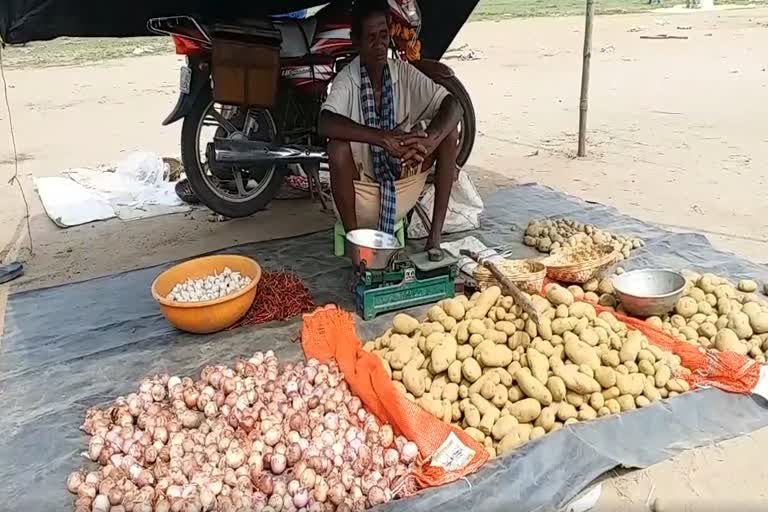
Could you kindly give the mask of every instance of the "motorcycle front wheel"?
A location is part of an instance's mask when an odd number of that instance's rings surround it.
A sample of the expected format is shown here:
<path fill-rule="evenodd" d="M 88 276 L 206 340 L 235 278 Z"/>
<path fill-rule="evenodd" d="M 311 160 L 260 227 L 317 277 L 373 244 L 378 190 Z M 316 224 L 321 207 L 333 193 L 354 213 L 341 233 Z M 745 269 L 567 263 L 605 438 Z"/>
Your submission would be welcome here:
<path fill-rule="evenodd" d="M 275 123 L 268 110 L 258 109 L 244 111 L 235 107 L 223 106 L 214 102 L 210 92 L 199 96 L 190 112 L 184 118 L 181 136 L 181 149 L 182 163 L 191 187 L 198 199 L 216 213 L 230 218 L 245 217 L 265 208 L 275 196 L 283 180 L 281 168 L 272 164 L 260 167 L 241 168 L 237 166 L 213 169 L 208 163 L 206 153 L 207 144 L 213 141 L 213 137 L 237 137 L 268 142 L 273 142 L 277 135 Z"/>

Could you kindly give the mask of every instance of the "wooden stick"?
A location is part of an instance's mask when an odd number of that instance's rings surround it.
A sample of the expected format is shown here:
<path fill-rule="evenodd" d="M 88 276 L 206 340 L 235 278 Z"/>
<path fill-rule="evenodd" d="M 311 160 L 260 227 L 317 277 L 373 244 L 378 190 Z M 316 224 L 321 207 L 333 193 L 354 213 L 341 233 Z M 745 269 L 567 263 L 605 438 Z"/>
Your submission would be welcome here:
<path fill-rule="evenodd" d="M 500 284 L 503 291 L 508 294 L 514 299 L 515 303 L 519 304 L 522 308 L 538 326 L 540 320 L 539 311 L 533 303 L 504 273 L 493 261 L 483 258 L 479 254 L 466 250 L 461 250 L 460 254 L 470 258 L 479 264 L 487 268 Z"/>
<path fill-rule="evenodd" d="M 582 73 L 580 99 L 579 118 L 578 152 L 577 153 L 578 157 L 584 157 L 586 154 L 586 137 L 589 83 L 592 42 L 592 31 L 594 15 L 594 0 L 586 0 L 586 11 Z"/>

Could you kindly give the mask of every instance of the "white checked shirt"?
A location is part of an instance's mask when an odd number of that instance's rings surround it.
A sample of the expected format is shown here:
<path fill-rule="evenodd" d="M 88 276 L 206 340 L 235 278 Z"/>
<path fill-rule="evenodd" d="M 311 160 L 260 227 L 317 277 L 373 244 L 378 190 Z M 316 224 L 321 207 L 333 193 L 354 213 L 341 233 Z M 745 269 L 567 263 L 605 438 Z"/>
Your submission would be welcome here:
<path fill-rule="evenodd" d="M 391 59 L 388 63 L 392 80 L 395 110 L 395 123 L 402 130 L 407 132 L 420 122 L 430 120 L 436 115 L 443 100 L 448 94 L 447 90 L 433 81 L 412 65 L 404 61 Z M 331 90 L 321 109 L 346 117 L 359 124 L 365 124 L 362 110 L 360 84 L 360 61 L 359 56 L 345 67 L 332 82 Z M 362 181 L 375 181 L 372 157 L 369 145 L 353 142 L 350 147 Z"/>

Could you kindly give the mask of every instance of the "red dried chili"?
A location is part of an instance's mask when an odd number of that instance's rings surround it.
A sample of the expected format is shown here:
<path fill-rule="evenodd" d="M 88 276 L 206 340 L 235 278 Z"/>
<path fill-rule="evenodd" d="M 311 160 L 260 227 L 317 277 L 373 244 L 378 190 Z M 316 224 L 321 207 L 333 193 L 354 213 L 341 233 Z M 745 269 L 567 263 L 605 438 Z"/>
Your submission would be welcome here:
<path fill-rule="evenodd" d="M 253 304 L 244 317 L 235 326 L 257 325 L 273 321 L 285 320 L 313 310 L 315 306 L 309 290 L 296 274 L 284 271 L 264 271 L 257 286 L 257 291 Z"/>

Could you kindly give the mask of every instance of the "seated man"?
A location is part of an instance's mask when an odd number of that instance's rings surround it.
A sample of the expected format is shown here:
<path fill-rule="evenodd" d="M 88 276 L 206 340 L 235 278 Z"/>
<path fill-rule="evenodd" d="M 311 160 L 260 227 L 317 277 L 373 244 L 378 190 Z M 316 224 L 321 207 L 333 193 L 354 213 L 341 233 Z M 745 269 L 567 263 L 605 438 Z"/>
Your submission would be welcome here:
<path fill-rule="evenodd" d="M 434 212 L 426 249 L 438 248 L 456 168 L 458 124 L 463 113 L 459 103 L 447 90 L 433 81 L 408 62 L 387 59 L 390 42 L 387 1 L 357 2 L 353 12 L 352 36 L 360 55 L 340 72 L 334 80 L 320 116 L 319 133 L 329 139 L 328 149 L 332 192 L 337 212 L 347 232 L 357 228 L 374 228 L 392 234 L 395 226 L 416 204 L 426 182 L 427 172 L 436 160 Z M 425 132 L 419 128 L 419 124 L 430 120 Z"/>

